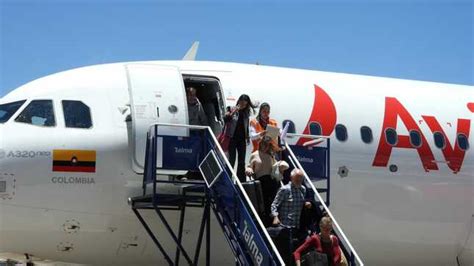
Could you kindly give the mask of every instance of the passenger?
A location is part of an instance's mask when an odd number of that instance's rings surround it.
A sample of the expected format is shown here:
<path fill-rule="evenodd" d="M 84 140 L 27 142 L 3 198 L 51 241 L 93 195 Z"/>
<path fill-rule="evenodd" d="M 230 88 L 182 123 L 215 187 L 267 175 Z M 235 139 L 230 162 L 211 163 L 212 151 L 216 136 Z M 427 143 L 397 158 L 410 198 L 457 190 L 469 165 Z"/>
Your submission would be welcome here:
<path fill-rule="evenodd" d="M 319 224 L 320 220 L 326 215 L 324 213 L 319 206 L 319 204 L 315 201 L 314 194 L 310 195 L 312 191 L 312 190 L 308 189 L 307 198 L 312 198 L 311 202 L 312 206 L 312 207 L 308 209 L 306 208 L 303 209 L 300 218 L 300 230 L 307 233 L 315 232 L 319 232 Z"/>
<path fill-rule="evenodd" d="M 276 226 L 281 225 L 286 228 L 288 228 L 289 233 L 288 236 L 281 237 L 275 241 L 275 243 L 286 264 L 290 265 L 292 261 L 293 243 L 295 239 L 299 239 L 301 232 L 299 231 L 301 211 L 303 207 L 307 208 L 311 208 L 311 203 L 306 200 L 306 189 L 303 185 L 303 178 L 304 174 L 302 170 L 296 168 L 291 171 L 291 180 L 288 184 L 281 187 L 278 192 L 271 206 L 271 215 L 273 218 L 273 225 Z"/>
<path fill-rule="evenodd" d="M 230 139 L 228 148 L 229 156 L 229 161 L 232 166 L 235 166 L 236 154 L 237 152 L 238 158 L 237 175 L 241 183 L 246 181 L 245 171 L 245 167 L 246 145 L 249 144 L 249 120 L 250 114 L 254 112 L 255 107 L 248 95 L 244 94 L 239 97 L 236 106 L 227 112 L 224 119 L 227 129 L 225 130 L 226 134 Z"/>
<path fill-rule="evenodd" d="M 265 102 L 260 105 L 259 111 L 256 119 L 252 119 L 250 122 L 250 139 L 252 140 L 253 148 L 253 152 L 258 150 L 260 140 L 264 137 L 266 133 L 267 125 L 271 125 L 272 126 L 277 127 L 277 122 L 269 117 L 270 111 L 270 105 Z"/>
<path fill-rule="evenodd" d="M 298 228 L 299 226 L 301 210 L 302 210 L 303 206 L 310 208 L 312 204 L 308 201 L 306 201 L 306 189 L 303 185 L 303 178 L 304 174 L 302 170 L 295 168 L 291 173 L 291 181 L 286 185 L 280 188 L 271 206 L 271 214 L 273 218 L 273 224 L 278 225 L 280 224 L 294 228 Z"/>
<path fill-rule="evenodd" d="M 202 105 L 198 98 L 196 94 L 197 90 L 193 87 L 187 87 L 186 90 L 187 103 L 188 109 L 189 125 L 208 126 L 208 120 Z M 189 171 L 184 175 L 179 175 L 175 178 L 181 181 L 185 181 L 189 179 L 194 180 L 203 180 L 203 176 L 201 175 L 200 171 Z M 191 130 L 191 134 L 197 134 L 203 131 L 197 130 Z"/>
<path fill-rule="evenodd" d="M 187 103 L 188 107 L 189 121 L 189 125 L 209 126 L 208 125 L 208 120 L 201 103 L 196 95 L 196 89 L 193 87 L 187 87 L 186 90 Z"/>
<path fill-rule="evenodd" d="M 260 140 L 259 150 L 252 153 L 250 157 L 249 163 L 246 169 L 246 176 L 254 176 L 256 180 L 259 180 L 261 184 L 264 208 L 264 213 L 261 217 L 265 226 L 269 227 L 272 223 L 270 216 L 270 207 L 280 186 L 280 181 L 273 178 L 272 174 L 273 166 L 275 163 L 274 153 L 279 149 L 272 144 L 272 138 L 265 136 Z"/>
<path fill-rule="evenodd" d="M 341 256 L 341 250 L 336 236 L 331 234 L 332 228 L 332 219 L 328 216 L 324 216 L 321 220 L 319 224 L 322 233 L 314 234 L 310 237 L 299 247 L 294 251 L 293 255 L 297 266 L 301 266 L 301 253 L 307 250 L 311 247 L 314 247 L 317 252 L 323 253 L 327 255 L 329 266 L 338 266 L 345 263 Z"/>

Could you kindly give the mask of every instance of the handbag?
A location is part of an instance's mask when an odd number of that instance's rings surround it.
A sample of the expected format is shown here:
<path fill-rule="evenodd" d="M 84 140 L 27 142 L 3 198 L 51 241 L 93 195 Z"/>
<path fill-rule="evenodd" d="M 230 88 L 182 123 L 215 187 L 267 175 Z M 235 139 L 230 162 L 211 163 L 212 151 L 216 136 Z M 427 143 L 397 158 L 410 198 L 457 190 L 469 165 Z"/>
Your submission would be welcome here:
<path fill-rule="evenodd" d="M 341 260 L 339 264 L 339 266 L 347 266 L 349 265 L 347 260 L 341 248 L 340 250 L 341 256 Z"/>
<path fill-rule="evenodd" d="M 302 256 L 301 259 L 301 265 L 304 266 L 328 266 L 328 259 L 326 254 L 318 252 L 316 250 L 312 250 Z"/>
<path fill-rule="evenodd" d="M 217 136 L 217 140 L 223 151 L 227 153 L 229 150 L 230 137 L 225 133 L 227 133 L 228 125 L 229 122 L 225 124 L 224 127 L 219 135 Z"/>
<path fill-rule="evenodd" d="M 272 161 L 272 165 L 271 176 L 275 181 L 280 182 L 283 178 L 283 174 L 280 173 L 279 166 L 279 162 L 281 161 L 276 161 L 273 157 Z"/>
<path fill-rule="evenodd" d="M 280 225 L 278 225 L 276 226 L 267 227 L 266 229 L 270 237 L 274 239 L 278 238 L 283 231 L 288 229 Z"/>
<path fill-rule="evenodd" d="M 225 130 L 218 135 L 217 140 L 219 144 L 223 150 L 224 152 L 228 152 L 229 149 L 230 137 L 225 134 Z"/>

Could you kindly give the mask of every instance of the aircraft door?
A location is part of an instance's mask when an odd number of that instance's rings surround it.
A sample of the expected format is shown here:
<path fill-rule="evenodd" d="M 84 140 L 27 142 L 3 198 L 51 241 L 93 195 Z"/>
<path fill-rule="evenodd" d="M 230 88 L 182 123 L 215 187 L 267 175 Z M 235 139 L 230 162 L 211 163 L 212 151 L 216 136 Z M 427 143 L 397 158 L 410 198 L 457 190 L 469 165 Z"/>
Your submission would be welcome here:
<path fill-rule="evenodd" d="M 134 148 L 132 159 L 133 170 L 138 173 L 142 173 L 144 167 L 147 131 L 149 130 L 150 125 L 159 122 L 163 123 L 182 124 L 188 124 L 188 117 L 185 90 L 182 76 L 178 67 L 148 64 L 130 64 L 126 66 L 128 78 L 128 83 L 131 102 L 132 132 L 132 141 Z M 187 135 L 187 130 L 173 127 L 165 130 L 174 132 L 161 132 L 159 133 L 181 136 Z"/>

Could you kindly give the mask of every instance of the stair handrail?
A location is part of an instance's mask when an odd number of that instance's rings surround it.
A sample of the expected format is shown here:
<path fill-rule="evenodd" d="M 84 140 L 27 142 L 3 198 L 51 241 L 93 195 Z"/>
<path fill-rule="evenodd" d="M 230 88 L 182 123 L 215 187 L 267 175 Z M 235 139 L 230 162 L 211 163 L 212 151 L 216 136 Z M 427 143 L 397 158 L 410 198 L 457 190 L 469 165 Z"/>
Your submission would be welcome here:
<path fill-rule="evenodd" d="M 305 180 L 310 186 L 316 196 L 326 212 L 332 220 L 334 226 L 337 230 L 344 243 L 347 244 L 358 265 L 364 265 L 362 261 L 350 242 L 336 220 L 323 199 L 322 198 L 311 180 L 293 152 L 287 141 L 283 140 L 285 146 L 297 167 L 304 173 Z M 319 138 L 324 139 L 329 142 L 330 138 L 329 136 L 317 135 L 300 134 L 292 133 L 288 133 L 286 137 L 299 137 L 317 139 Z M 326 169 L 329 171 L 331 169 Z"/>
<path fill-rule="evenodd" d="M 160 123 L 154 123 L 150 124 L 149 131 L 151 134 L 155 134 L 155 130 L 151 130 L 157 126 L 179 127 L 191 129 L 206 130 L 208 131 L 208 134 L 214 142 L 215 146 L 220 154 L 232 175 L 232 180 L 234 181 L 241 193 L 240 194 L 244 196 L 245 201 L 250 209 L 256 220 L 258 224 L 263 230 L 261 230 L 268 241 L 273 252 L 276 255 L 280 265 L 285 265 L 285 264 L 278 250 L 274 244 L 263 223 L 248 196 L 229 161 L 213 132 L 209 126 L 190 125 L 184 124 Z"/>

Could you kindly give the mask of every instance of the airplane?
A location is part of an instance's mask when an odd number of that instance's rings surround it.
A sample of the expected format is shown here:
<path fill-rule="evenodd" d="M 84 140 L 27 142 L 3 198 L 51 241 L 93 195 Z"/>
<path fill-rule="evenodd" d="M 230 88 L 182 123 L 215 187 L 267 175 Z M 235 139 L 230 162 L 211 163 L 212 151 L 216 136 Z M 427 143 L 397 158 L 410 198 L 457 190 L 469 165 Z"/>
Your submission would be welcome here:
<path fill-rule="evenodd" d="M 82 67 L 42 77 L 17 88 L 0 99 L 0 254 L 29 254 L 31 258 L 95 265 L 160 265 L 165 263 L 127 203 L 128 197 L 141 194 L 146 134 L 151 123 L 188 124 L 185 87 L 194 86 L 214 132 L 219 132 L 226 106 L 234 106 L 240 94 L 248 94 L 255 102 L 271 104 L 271 117 L 277 120 L 280 126 L 288 124 L 288 132 L 329 136 L 331 140 L 331 210 L 366 265 L 474 265 L 474 154 L 469 146 L 473 141 L 474 90 L 472 86 L 246 64 L 194 60 L 198 46 L 194 44 L 183 60 L 122 62 Z M 211 241 L 212 263 L 218 265 L 236 262 L 223 237 L 216 229 Z M 198 210 L 190 210 L 184 232 L 189 237 L 196 235 L 200 216 Z M 79 157 L 80 164 L 72 166 L 62 164 L 73 154 Z M 153 227 L 165 231 L 157 221 Z M 163 242 L 172 244 L 162 233 Z M 302 144 L 304 138 L 292 140 Z"/>

